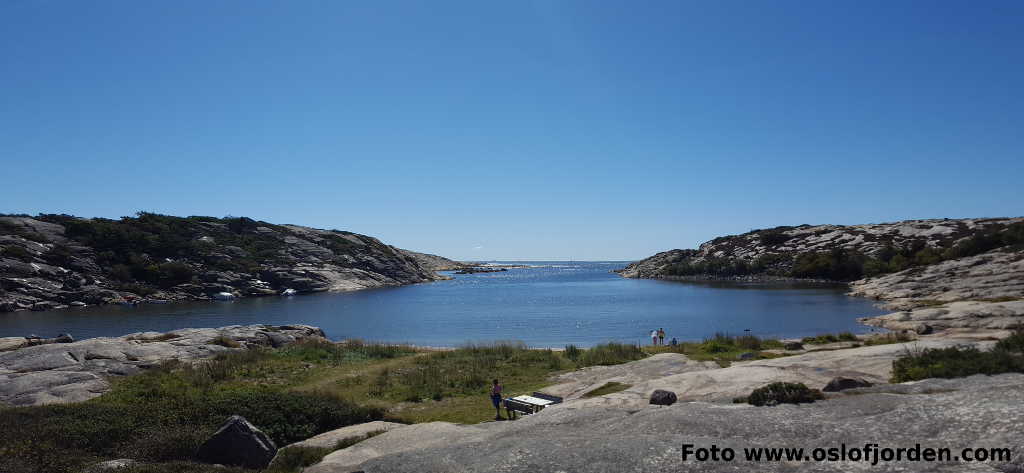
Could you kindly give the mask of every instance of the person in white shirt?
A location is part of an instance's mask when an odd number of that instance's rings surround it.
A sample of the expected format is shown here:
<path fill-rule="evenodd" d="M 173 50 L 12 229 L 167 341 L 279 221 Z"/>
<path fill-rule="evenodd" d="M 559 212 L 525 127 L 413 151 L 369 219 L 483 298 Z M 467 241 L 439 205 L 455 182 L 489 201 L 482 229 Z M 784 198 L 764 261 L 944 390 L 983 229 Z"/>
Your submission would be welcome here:
<path fill-rule="evenodd" d="M 653 329 L 651 333 L 652 345 L 657 345 L 658 343 L 658 331 Z"/>

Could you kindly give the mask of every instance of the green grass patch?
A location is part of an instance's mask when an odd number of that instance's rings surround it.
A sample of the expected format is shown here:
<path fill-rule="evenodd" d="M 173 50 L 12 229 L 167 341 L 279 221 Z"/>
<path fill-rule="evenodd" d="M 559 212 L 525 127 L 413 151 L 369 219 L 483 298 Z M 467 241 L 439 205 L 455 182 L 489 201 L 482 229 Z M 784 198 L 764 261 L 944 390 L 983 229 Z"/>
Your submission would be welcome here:
<path fill-rule="evenodd" d="M 231 415 L 242 415 L 270 436 L 279 445 L 287 445 L 339 427 L 382 419 L 409 422 L 442 420 L 470 424 L 492 419 L 495 413 L 488 397 L 492 378 L 500 379 L 507 395 L 529 393 L 551 384 L 550 375 L 590 365 L 620 363 L 648 356 L 646 352 L 633 345 L 607 344 L 588 349 L 579 349 L 575 360 L 557 351 L 529 349 L 519 342 L 464 346 L 454 350 L 424 351 L 401 345 L 368 344 L 357 340 L 338 343 L 308 340 L 277 349 L 227 350 L 211 359 L 188 363 L 168 362 L 137 375 L 115 379 L 111 391 L 93 400 L 74 404 L 0 409 L 0 471 L 14 473 L 42 472 L 78 472 L 94 463 L 115 458 L 131 458 L 146 464 L 127 471 L 211 471 L 209 466 L 193 463 L 195 450 Z M 305 451 L 281 464 L 280 471 L 294 471 L 295 466 L 310 461 L 322 452 Z"/>
<path fill-rule="evenodd" d="M 910 342 L 914 339 L 909 334 L 902 332 L 888 332 L 890 333 L 879 334 L 868 337 L 863 342 L 864 345 L 869 346 L 889 344 Z"/>
<path fill-rule="evenodd" d="M 337 449 L 322 447 L 308 447 L 296 446 L 285 448 L 280 450 L 266 470 L 267 473 L 296 473 L 300 471 L 304 468 L 318 463 L 328 454 Z"/>
<path fill-rule="evenodd" d="M 905 356 L 893 361 L 893 371 L 891 382 L 896 383 L 931 378 L 952 378 L 963 377 L 979 374 L 991 375 L 1010 372 L 1024 373 L 1024 331 L 1018 330 L 1013 335 L 998 342 L 991 350 L 983 351 L 973 347 L 952 347 L 937 349 L 908 350 Z"/>
<path fill-rule="evenodd" d="M 644 351 L 652 354 L 663 353 L 680 353 L 698 361 L 714 361 L 727 368 L 732 361 L 742 361 L 747 354 L 753 354 L 754 359 L 772 358 L 785 355 L 764 352 L 764 350 L 782 349 L 785 345 L 776 339 L 765 339 L 752 335 L 732 335 L 725 333 L 717 333 L 710 337 L 706 338 L 699 342 L 682 342 L 674 346 L 643 346 Z"/>
<path fill-rule="evenodd" d="M 592 347 L 583 351 L 575 360 L 576 367 L 581 367 L 601 365 L 613 365 L 641 359 L 648 356 L 639 345 L 610 342 Z"/>
<path fill-rule="evenodd" d="M 584 394 L 582 397 L 587 398 L 600 396 L 622 391 L 627 389 L 633 385 L 615 382 L 608 382 L 600 387 Z"/>
<path fill-rule="evenodd" d="M 809 344 L 824 344 L 842 342 L 856 342 L 860 340 L 856 335 L 850 332 L 841 332 L 836 334 L 822 334 L 811 337 L 805 337 L 802 339 L 802 343 Z"/>

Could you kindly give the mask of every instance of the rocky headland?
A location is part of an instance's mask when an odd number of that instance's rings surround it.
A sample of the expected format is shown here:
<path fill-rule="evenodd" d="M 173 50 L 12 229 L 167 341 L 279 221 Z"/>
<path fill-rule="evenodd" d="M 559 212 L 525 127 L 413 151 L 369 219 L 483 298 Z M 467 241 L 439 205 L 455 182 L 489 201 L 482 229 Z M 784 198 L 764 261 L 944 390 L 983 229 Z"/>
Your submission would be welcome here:
<path fill-rule="evenodd" d="M 823 280 L 850 283 L 851 295 L 881 300 L 884 306 L 898 312 L 860 320 L 866 324 L 896 330 L 911 330 L 923 334 L 953 328 L 1005 329 L 1024 323 L 1024 218 L 969 219 L 914 220 L 891 223 L 844 226 L 832 225 L 780 227 L 713 239 L 696 249 L 666 251 L 627 266 L 618 272 L 624 277 L 670 279 Z"/>
<path fill-rule="evenodd" d="M 435 271 L 461 268 L 462 264 L 437 256 L 399 249 L 368 236 L 345 231 L 317 229 L 294 225 L 277 225 L 245 218 L 179 217 L 144 213 L 118 220 L 79 218 L 65 215 L 0 216 L 0 311 L 43 310 L 73 306 L 199 300 L 277 295 L 290 289 L 289 293 L 351 290 L 425 282 L 442 279 Z"/>

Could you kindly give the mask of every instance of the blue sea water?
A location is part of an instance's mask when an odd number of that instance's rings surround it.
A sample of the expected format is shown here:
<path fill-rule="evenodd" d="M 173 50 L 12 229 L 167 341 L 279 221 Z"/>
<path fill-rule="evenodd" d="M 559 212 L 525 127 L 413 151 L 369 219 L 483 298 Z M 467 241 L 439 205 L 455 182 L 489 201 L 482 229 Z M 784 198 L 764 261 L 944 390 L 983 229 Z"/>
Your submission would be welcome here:
<path fill-rule="evenodd" d="M 42 312 L 0 313 L 0 336 L 72 334 L 76 338 L 119 335 L 143 331 L 165 331 L 188 327 L 214 327 L 238 324 L 307 324 L 322 327 L 331 339 L 358 338 L 373 341 L 406 342 L 424 346 L 456 346 L 470 342 L 519 340 L 536 347 L 560 347 L 570 343 L 588 347 L 606 341 L 649 343 L 649 331 L 663 327 L 671 339 L 696 340 L 720 332 L 780 337 L 799 337 L 839 331 L 865 332 L 869 329 L 856 323 L 856 317 L 882 314 L 870 301 L 846 296 L 844 286 L 785 284 L 690 283 L 625 279 L 610 271 L 625 266 L 625 262 L 529 262 L 529 268 L 512 268 L 505 272 L 453 275 L 455 279 L 395 288 L 281 297 L 250 298 L 233 302 L 204 302 L 131 307 L 109 306 Z"/>

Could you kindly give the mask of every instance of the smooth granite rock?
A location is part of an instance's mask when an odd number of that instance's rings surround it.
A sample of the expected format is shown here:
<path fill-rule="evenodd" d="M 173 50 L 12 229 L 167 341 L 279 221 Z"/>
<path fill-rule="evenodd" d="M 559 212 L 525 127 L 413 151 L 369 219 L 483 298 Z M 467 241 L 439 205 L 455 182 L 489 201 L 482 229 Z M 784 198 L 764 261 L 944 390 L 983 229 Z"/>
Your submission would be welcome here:
<path fill-rule="evenodd" d="M 336 446 L 340 441 L 353 438 L 359 438 L 367 435 L 394 430 L 394 429 L 406 427 L 408 425 L 393 422 L 379 421 L 373 421 L 365 423 L 348 426 L 337 429 L 317 435 L 308 439 L 285 446 L 281 450 L 294 447 L 307 447 L 332 448 Z"/>
<path fill-rule="evenodd" d="M 1001 472 L 1019 471 L 1024 464 L 1024 389 L 1024 374 L 1007 374 L 860 388 L 855 395 L 835 395 L 829 399 L 809 404 L 757 408 L 744 405 L 698 402 L 630 409 L 607 407 L 567 409 L 556 406 L 514 422 L 497 422 L 468 426 L 437 423 L 414 425 L 383 434 L 327 456 L 322 463 L 306 469 L 307 473 L 334 473 L 360 471 L 368 473 L 471 473 L 556 472 L 635 473 L 692 471 L 699 472 L 757 471 L 762 472 Z M 918 444 L 959 450 L 966 447 L 1009 448 L 1013 461 L 984 463 L 890 462 L 876 465 L 860 462 L 748 462 L 743 459 L 743 448 L 766 447 L 828 448 L 844 445 L 859 449 L 868 444 L 908 448 Z M 706 448 L 712 445 L 737 451 L 735 462 L 682 460 L 683 444 Z"/>
<path fill-rule="evenodd" d="M 94 338 L 71 343 L 44 344 L 0 352 L 0 402 L 12 405 L 34 405 L 83 401 L 99 395 L 109 390 L 108 377 L 129 375 L 162 362 L 174 359 L 184 361 L 206 358 L 221 352 L 258 346 L 279 346 L 306 338 L 321 338 L 325 336 L 320 328 L 302 325 L 276 326 L 264 325 L 196 329 L 181 329 L 163 334 L 155 332 L 138 333 L 114 338 Z M 223 336 L 239 343 L 239 348 L 228 348 L 213 342 Z"/>

